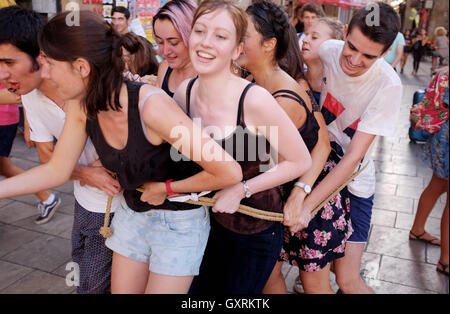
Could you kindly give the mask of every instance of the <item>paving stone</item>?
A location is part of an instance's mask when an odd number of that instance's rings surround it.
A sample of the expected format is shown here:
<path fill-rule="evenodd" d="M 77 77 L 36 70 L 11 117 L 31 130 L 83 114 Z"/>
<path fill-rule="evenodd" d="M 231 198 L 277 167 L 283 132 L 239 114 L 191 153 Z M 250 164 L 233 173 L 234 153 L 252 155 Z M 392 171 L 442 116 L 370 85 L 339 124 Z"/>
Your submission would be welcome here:
<path fill-rule="evenodd" d="M 374 225 L 378 225 L 390 227 L 394 227 L 397 213 L 393 211 L 381 210 L 377 209 L 373 209 L 372 212 L 371 224 Z"/>
<path fill-rule="evenodd" d="M 13 200 L 9 199 L 0 199 L 0 208 L 1 208 L 13 202 Z M 1 181 L 1 177 L 0 179 Z"/>
<path fill-rule="evenodd" d="M 372 253 L 364 252 L 361 261 L 361 272 L 363 277 L 366 282 L 370 279 L 376 279 L 378 275 L 380 263 L 381 255 Z"/>
<path fill-rule="evenodd" d="M 402 213 L 398 213 L 395 228 L 403 229 L 408 231 L 411 230 L 415 217 L 415 215 L 411 215 Z M 434 236 L 440 237 L 440 219 L 429 217 L 426 222 L 425 226 L 425 230 Z"/>
<path fill-rule="evenodd" d="M 423 192 L 423 188 L 414 187 L 402 185 L 399 185 L 397 188 L 396 195 L 403 197 L 407 197 L 415 199 L 419 199 L 422 192 Z"/>
<path fill-rule="evenodd" d="M 0 292 L 3 288 L 4 289 L 20 279 L 33 271 L 33 269 L 11 263 L 5 262 L 0 260 Z"/>
<path fill-rule="evenodd" d="M 66 270 L 67 265 L 72 262 L 72 258 L 70 258 L 70 259 L 62 263 L 62 265 L 61 265 L 53 271 L 52 270 L 52 274 L 54 274 L 58 276 L 64 277 L 64 278 L 68 275 L 71 270 Z"/>
<path fill-rule="evenodd" d="M 19 248 L 28 243 L 29 243 L 42 236 L 42 234 L 37 232 L 30 231 L 10 225 L 2 224 L 0 227 L 0 257 L 1 257 Z"/>
<path fill-rule="evenodd" d="M 395 283 L 384 281 L 372 279 L 367 279 L 366 282 L 374 291 L 377 294 L 432 294 L 436 294 L 437 292 L 417 288 Z"/>
<path fill-rule="evenodd" d="M 36 270 L 16 282 L 0 292 L 4 294 L 15 294 L 19 293 L 32 294 L 69 294 L 73 292 L 76 288 L 67 286 L 66 282 L 64 277 L 60 277 L 55 275 L 40 271 Z"/>
<path fill-rule="evenodd" d="M 402 197 L 389 195 L 375 194 L 373 207 L 375 208 L 394 211 L 408 213 L 412 214 L 414 202 L 413 199 L 409 198 Z"/>
<path fill-rule="evenodd" d="M 370 238 L 365 252 L 373 253 L 406 259 L 417 261 L 425 262 L 425 247 L 423 244 L 416 241 L 409 241 L 408 238 L 409 232 L 406 230 L 397 229 L 381 226 L 373 226 L 371 232 Z"/>
<path fill-rule="evenodd" d="M 377 182 L 375 192 L 375 194 L 394 195 L 396 195 L 397 185 L 388 183 Z"/>
<path fill-rule="evenodd" d="M 8 223 L 12 223 L 23 219 L 29 217 L 37 217 L 39 213 L 36 207 L 24 203 L 18 202 L 12 202 L 7 205 L 0 208 L 0 222 Z"/>
<path fill-rule="evenodd" d="M 71 231 L 72 229 L 74 219 L 73 215 L 69 215 L 61 213 L 56 212 L 50 221 L 44 224 L 38 225 L 34 223 L 36 217 L 29 217 L 19 221 L 12 223 L 14 225 L 25 229 L 37 231 L 48 234 L 54 235 L 58 235 L 68 230 Z"/>
<path fill-rule="evenodd" d="M 436 270 L 436 266 L 425 263 L 407 260 L 395 257 L 383 256 L 379 274 L 379 279 L 389 282 L 393 282 L 416 288 L 421 287 L 425 290 L 429 290 L 438 293 L 448 293 L 448 288 L 446 288 L 446 280 L 443 275 L 439 274 Z"/>
<path fill-rule="evenodd" d="M 10 253 L 2 257 L 2 260 L 14 262 L 25 266 L 34 268 L 48 272 L 50 272 L 54 270 L 71 257 L 71 244 L 69 240 L 47 235 L 43 235 L 35 240 L 24 245 Z"/>
<path fill-rule="evenodd" d="M 289 271 L 285 277 L 285 281 L 288 292 L 289 293 L 296 293 L 293 289 L 295 282 L 296 278 L 298 277 L 299 273 L 298 267 L 292 267 Z"/>
<path fill-rule="evenodd" d="M 382 174 L 381 172 L 376 174 L 376 179 L 377 185 L 380 183 L 386 183 L 395 184 L 399 186 L 402 186 L 415 187 L 419 190 L 423 190 L 425 186 L 424 187 L 423 178 L 421 177 L 414 177 L 402 175 L 383 173 Z"/>

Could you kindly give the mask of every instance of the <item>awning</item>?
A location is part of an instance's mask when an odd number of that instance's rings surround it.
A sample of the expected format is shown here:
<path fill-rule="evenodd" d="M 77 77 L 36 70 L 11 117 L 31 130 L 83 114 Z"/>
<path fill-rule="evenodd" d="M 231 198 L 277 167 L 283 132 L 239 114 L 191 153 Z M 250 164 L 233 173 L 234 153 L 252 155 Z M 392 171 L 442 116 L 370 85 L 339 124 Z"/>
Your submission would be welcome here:
<path fill-rule="evenodd" d="M 347 10 L 351 9 L 353 7 L 361 7 L 366 6 L 369 2 L 371 0 L 297 0 L 298 5 L 299 4 L 304 4 L 309 2 L 313 2 L 319 5 L 326 4 L 335 4 L 341 7 L 342 9 Z"/>

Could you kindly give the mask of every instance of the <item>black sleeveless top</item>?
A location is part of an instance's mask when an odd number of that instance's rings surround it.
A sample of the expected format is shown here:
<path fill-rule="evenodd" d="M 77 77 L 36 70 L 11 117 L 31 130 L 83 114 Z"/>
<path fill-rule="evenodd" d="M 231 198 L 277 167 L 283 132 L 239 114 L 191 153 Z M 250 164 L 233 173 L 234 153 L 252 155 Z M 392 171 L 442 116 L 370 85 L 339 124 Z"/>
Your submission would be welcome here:
<path fill-rule="evenodd" d="M 270 153 L 272 152 L 270 144 L 263 136 L 259 136 L 252 133 L 248 130 L 244 120 L 244 101 L 246 93 L 254 84 L 250 82 L 242 92 L 239 103 L 237 119 L 235 131 L 224 139 L 216 141 L 241 165 L 243 173 L 243 179 L 248 180 L 259 175 L 263 171 L 268 170 Z M 213 215 L 214 219 L 224 227 L 234 232 L 241 234 L 252 234 L 263 231 L 269 228 L 275 222 L 254 218 L 237 212 L 233 214 L 215 213 Z M 263 210 L 280 213 L 283 212 L 282 189 L 279 186 L 254 194 L 249 198 L 244 198 L 241 202 L 241 204 Z M 192 86 L 197 78 L 193 78 L 188 85 L 186 95 L 186 113 L 190 117 L 190 97 Z M 179 169 L 186 174 L 192 175 L 196 165 L 195 166 L 183 165 L 185 166 L 178 165 Z"/>
<path fill-rule="evenodd" d="M 147 139 L 144 133 L 139 111 L 139 91 L 143 83 L 127 81 L 128 101 L 128 136 L 127 143 L 124 149 L 118 150 L 110 146 L 106 141 L 100 128 L 97 118 L 93 119 L 87 119 L 86 124 L 87 133 L 91 139 L 94 146 L 104 167 L 118 175 L 118 179 L 124 191 L 124 195 L 127 205 L 133 210 L 137 212 L 142 212 L 154 209 L 160 209 L 179 210 L 195 208 L 199 206 L 182 203 L 170 202 L 166 200 L 162 205 L 154 206 L 140 200 L 142 193 L 135 190 L 146 182 L 164 182 L 171 178 L 169 173 L 171 160 L 170 153 L 171 146 L 168 142 L 157 146 L 151 144 Z"/>
<path fill-rule="evenodd" d="M 307 118 L 304 124 L 298 130 L 304 141 L 310 153 L 318 141 L 318 132 L 320 127 L 314 115 L 308 108 L 306 104 L 302 98 L 296 93 L 290 90 L 278 90 L 272 94 L 275 98 L 279 97 L 283 97 L 291 99 L 296 101 L 305 108 L 307 114 Z M 282 185 L 283 195 L 283 200 L 286 201 L 290 194 L 294 185 L 297 180 L 292 181 Z"/>
<path fill-rule="evenodd" d="M 318 132 L 320 127 L 312 112 L 308 108 L 306 104 L 302 98 L 296 93 L 290 90 L 278 90 L 272 94 L 274 98 L 283 97 L 291 99 L 298 102 L 302 106 L 305 108 L 307 114 L 307 118 L 304 124 L 298 130 L 304 141 L 310 153 L 314 147 L 317 143 L 318 139 Z"/>
<path fill-rule="evenodd" d="M 162 84 L 161 89 L 165 91 L 169 96 L 173 98 L 174 94 L 174 92 L 171 92 L 169 88 L 169 80 L 170 74 L 171 74 L 173 70 L 172 68 L 168 67 L 168 68 L 165 74 Z"/>

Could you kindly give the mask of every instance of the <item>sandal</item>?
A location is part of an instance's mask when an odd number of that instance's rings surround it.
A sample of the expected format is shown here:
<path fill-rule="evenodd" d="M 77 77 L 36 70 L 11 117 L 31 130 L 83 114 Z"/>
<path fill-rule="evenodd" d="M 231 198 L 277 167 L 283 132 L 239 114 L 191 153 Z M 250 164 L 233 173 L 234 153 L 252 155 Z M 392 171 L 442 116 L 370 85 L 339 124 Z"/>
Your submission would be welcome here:
<path fill-rule="evenodd" d="M 418 235 L 414 234 L 411 230 L 410 233 L 409 240 L 413 240 L 420 241 L 433 245 L 440 246 L 440 243 L 432 242 L 435 241 L 439 241 L 440 239 L 433 237 L 430 239 L 425 239 L 422 237 L 428 233 L 425 230 L 422 234 Z"/>
<path fill-rule="evenodd" d="M 443 268 L 441 269 L 438 267 L 436 267 L 436 270 L 441 273 L 447 276 L 449 276 L 449 270 L 448 272 L 449 264 L 444 264 L 440 261 L 437 263 Z"/>

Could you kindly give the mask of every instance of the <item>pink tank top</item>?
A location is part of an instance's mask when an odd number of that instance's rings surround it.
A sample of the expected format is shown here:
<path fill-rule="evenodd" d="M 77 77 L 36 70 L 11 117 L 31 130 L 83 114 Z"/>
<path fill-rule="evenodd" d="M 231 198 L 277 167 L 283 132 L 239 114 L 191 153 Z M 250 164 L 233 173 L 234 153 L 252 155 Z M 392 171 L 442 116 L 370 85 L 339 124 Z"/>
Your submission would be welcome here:
<path fill-rule="evenodd" d="M 19 117 L 20 117 L 18 105 L 16 104 L 11 104 L 3 105 L 5 104 L 0 104 L 0 126 L 3 126 L 15 124 L 19 122 Z M 0 90 L 5 88 L 0 82 Z"/>

